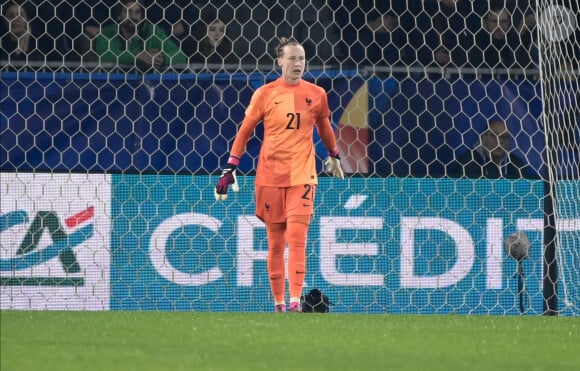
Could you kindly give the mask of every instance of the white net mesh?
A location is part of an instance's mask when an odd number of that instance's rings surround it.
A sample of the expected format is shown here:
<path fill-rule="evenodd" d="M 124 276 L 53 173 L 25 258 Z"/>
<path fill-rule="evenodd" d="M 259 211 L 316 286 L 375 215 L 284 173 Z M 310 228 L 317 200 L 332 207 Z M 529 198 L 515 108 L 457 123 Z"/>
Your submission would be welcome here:
<path fill-rule="evenodd" d="M 549 199 L 554 203 L 548 208 L 554 214 L 551 218 L 549 213 L 547 233 L 551 236 L 552 232 L 556 237 L 553 243 L 556 247 L 557 256 L 549 256 L 549 261 L 559 262 L 559 281 L 563 307 L 561 311 L 579 313 L 578 295 L 578 286 L 572 283 L 580 276 L 574 265 L 580 258 L 576 244 L 579 234 L 580 211 L 577 204 L 580 194 L 578 181 L 580 153 L 580 99 L 578 51 L 580 47 L 580 37 L 578 31 L 578 15 L 580 11 L 577 3 L 564 3 L 544 2 L 540 4 L 539 30 L 539 42 L 542 47 L 542 71 L 544 108 L 542 117 L 546 128 L 548 176 L 551 186 Z"/>
<path fill-rule="evenodd" d="M 1 308 L 34 309 L 271 311 L 273 305 L 266 270 L 267 243 L 263 224 L 254 216 L 253 179 L 262 133 L 259 126 L 240 165 L 241 191 L 224 203 L 214 202 L 213 188 L 254 89 L 278 77 L 273 53 L 280 37 L 293 36 L 304 44 L 310 66 L 304 78 L 326 88 L 347 178 L 344 182 L 321 176 L 316 211 L 309 231 L 306 291 L 319 287 L 331 300 L 333 312 L 382 313 L 579 314 L 580 274 L 578 263 L 579 224 L 580 97 L 578 83 L 580 60 L 579 9 L 576 1 L 332 1 L 117 1 L 54 2 L 40 0 L 2 3 L 1 61 L 0 242 Z M 518 231 L 525 233 L 530 242 L 529 255 L 520 261 L 505 252 L 504 239 Z M 327 151 L 316 137 L 319 170 Z"/>

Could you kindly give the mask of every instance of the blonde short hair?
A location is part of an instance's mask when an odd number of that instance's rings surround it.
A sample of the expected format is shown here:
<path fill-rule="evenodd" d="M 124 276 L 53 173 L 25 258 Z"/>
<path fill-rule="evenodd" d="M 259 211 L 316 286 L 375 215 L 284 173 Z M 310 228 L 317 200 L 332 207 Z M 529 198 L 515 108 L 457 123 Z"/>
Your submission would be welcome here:
<path fill-rule="evenodd" d="M 283 53 L 283 48 L 288 45 L 296 45 L 301 46 L 301 44 L 297 41 L 295 39 L 291 38 L 282 37 L 278 45 L 275 50 L 276 52 L 276 57 L 278 58 L 282 57 Z"/>

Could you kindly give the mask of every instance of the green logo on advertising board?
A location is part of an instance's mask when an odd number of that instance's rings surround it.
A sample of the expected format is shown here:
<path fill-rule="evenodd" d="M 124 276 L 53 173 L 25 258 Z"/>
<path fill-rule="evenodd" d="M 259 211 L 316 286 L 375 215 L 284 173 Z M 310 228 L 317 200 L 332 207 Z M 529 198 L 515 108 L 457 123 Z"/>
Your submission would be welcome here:
<path fill-rule="evenodd" d="M 15 253 L 16 257 L 5 259 L 0 259 L 0 272 L 12 272 L 11 276 L 1 276 L 1 284 L 7 286 L 84 286 L 84 277 L 69 277 L 82 271 L 73 249 L 92 237 L 94 228 L 93 223 L 80 227 L 94 218 L 94 207 L 91 206 L 85 210 L 65 219 L 65 223 L 68 228 L 77 228 L 73 233 L 66 234 L 57 214 L 53 211 L 38 211 L 29 227 L 19 247 Z M 56 257 L 58 257 L 66 276 L 59 277 L 51 275 L 44 277 L 25 275 L 16 275 L 16 272 L 42 264 Z M 14 227 L 28 223 L 29 219 L 26 211 L 18 210 L 0 215 L 0 233 L 3 233 Z M 42 246 L 41 238 L 47 232 L 52 242 L 49 246 Z"/>

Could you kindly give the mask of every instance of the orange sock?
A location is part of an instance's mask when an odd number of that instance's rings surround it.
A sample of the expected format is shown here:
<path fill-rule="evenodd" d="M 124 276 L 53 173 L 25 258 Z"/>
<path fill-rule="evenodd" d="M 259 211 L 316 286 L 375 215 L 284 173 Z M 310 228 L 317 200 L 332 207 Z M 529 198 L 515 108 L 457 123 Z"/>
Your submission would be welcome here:
<path fill-rule="evenodd" d="M 289 248 L 288 268 L 289 288 L 290 298 L 295 300 L 301 297 L 306 271 L 306 244 L 307 234 L 311 217 L 309 216 L 295 215 L 297 216 L 289 216 L 287 220 L 286 237 Z"/>
<path fill-rule="evenodd" d="M 285 237 L 286 223 L 268 223 L 266 226 L 268 241 L 268 249 L 267 266 L 271 290 L 276 304 L 285 302 L 285 286 L 286 276 L 284 255 L 286 243 Z"/>

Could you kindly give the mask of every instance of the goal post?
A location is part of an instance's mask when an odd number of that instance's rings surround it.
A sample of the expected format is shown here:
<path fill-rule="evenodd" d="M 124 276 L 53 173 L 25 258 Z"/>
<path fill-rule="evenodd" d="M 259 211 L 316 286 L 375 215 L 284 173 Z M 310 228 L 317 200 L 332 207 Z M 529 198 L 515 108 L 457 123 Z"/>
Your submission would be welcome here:
<path fill-rule="evenodd" d="M 191 58 L 187 63 L 168 64 L 166 69 L 137 71 L 135 65 L 100 60 L 93 50 L 99 28 L 111 24 L 114 1 L 66 2 L 55 8 L 44 0 L 29 14 L 30 32 L 50 50 L 27 60 L 18 57 L 3 31 L 0 67 L 0 309 L 244 311 L 270 312 L 273 306 L 266 269 L 267 243 L 264 226 L 254 215 L 253 179 L 264 129 L 259 125 L 239 165 L 240 192 L 217 204 L 212 191 L 253 91 L 278 77 L 272 47 L 281 36 L 293 36 L 303 42 L 309 62 L 304 78 L 326 89 L 346 179 L 332 179 L 321 172 L 326 151 L 316 132 L 314 140 L 320 174 L 315 213 L 308 233 L 306 291 L 318 287 L 333 304 L 330 311 L 341 313 L 485 314 L 498 315 L 579 315 L 580 171 L 580 36 L 578 3 L 569 0 L 400 2 L 394 1 L 231 1 L 227 2 L 141 1 L 146 19 Z M 459 161 L 471 153 L 484 153 L 488 140 L 508 142 L 514 165 L 486 163 L 475 171 Z M 222 60 L 200 58 L 207 27 L 220 18 L 232 47 Z M 523 231 L 529 243 L 529 254 L 518 260 L 508 253 L 506 242 Z M 9 30 L 12 19 L 3 3 L 3 30 Z M 492 123 L 503 122 L 508 133 L 490 133 Z"/>
<path fill-rule="evenodd" d="M 575 285 L 570 285 L 569 278 L 577 274 L 570 270 L 570 263 L 578 260 L 578 252 L 573 241 L 578 239 L 578 208 L 575 204 L 580 194 L 580 189 L 577 182 L 580 156 L 580 88 L 578 84 L 580 76 L 580 65 L 577 52 L 580 48 L 580 35 L 578 31 L 578 4 L 552 1 L 539 1 L 538 40 L 540 47 L 543 113 L 541 118 L 545 124 L 546 144 L 547 181 L 545 205 L 546 213 L 546 224 L 544 240 L 546 252 L 544 266 L 546 279 L 544 283 L 548 313 L 556 308 L 557 287 L 556 282 L 560 282 L 559 289 L 563 311 L 578 312 L 578 302 L 572 298 L 579 296 Z"/>

